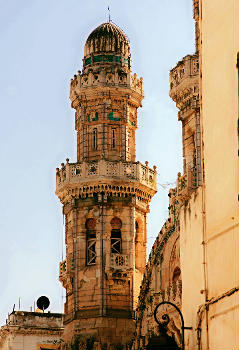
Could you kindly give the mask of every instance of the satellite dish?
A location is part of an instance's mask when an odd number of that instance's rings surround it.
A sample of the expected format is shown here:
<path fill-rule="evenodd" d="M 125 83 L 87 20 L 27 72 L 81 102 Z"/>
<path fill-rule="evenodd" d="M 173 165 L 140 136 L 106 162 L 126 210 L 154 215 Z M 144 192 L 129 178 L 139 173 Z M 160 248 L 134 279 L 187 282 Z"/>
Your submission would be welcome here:
<path fill-rule="evenodd" d="M 44 310 L 45 310 L 49 307 L 50 303 L 49 299 L 45 296 L 42 296 L 38 298 L 37 303 L 37 307 L 44 312 Z"/>

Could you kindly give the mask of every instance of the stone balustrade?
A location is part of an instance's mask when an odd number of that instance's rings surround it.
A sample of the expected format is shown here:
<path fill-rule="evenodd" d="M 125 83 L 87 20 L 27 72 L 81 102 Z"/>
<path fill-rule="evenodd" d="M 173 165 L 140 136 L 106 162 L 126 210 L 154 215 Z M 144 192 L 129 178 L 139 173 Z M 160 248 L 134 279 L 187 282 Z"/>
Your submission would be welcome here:
<path fill-rule="evenodd" d="M 198 76 L 199 72 L 199 60 L 198 55 L 186 55 L 183 60 L 178 62 L 177 66 L 170 71 L 170 91 L 180 84 L 185 80 L 194 76 Z"/>
<path fill-rule="evenodd" d="M 186 171 L 182 176 L 181 173 L 178 173 L 177 182 L 177 195 L 180 197 L 185 198 L 189 196 L 191 191 L 197 188 L 197 176 L 195 168 L 193 168 L 187 167 Z"/>
<path fill-rule="evenodd" d="M 177 182 L 177 190 L 178 194 L 188 187 L 188 184 L 187 173 L 186 173 L 182 175 L 180 174 L 182 173 L 178 173 Z"/>
<path fill-rule="evenodd" d="M 169 75 L 170 83 L 170 90 L 169 95 L 176 103 L 177 109 L 178 107 L 180 111 L 192 108 L 193 109 L 199 107 L 199 86 L 198 88 L 199 80 L 198 78 L 199 74 L 199 60 L 198 55 L 186 55 L 183 60 L 178 62 L 177 66 L 170 71 L 170 77 Z M 183 116 L 179 115 L 180 119 Z"/>
<path fill-rule="evenodd" d="M 87 182 L 93 181 L 106 180 L 118 180 L 123 183 L 132 182 L 139 182 L 144 185 L 156 191 L 157 185 L 156 178 L 157 176 L 156 167 L 154 167 L 154 170 L 148 167 L 147 163 L 144 165 L 138 162 L 132 162 L 112 161 L 101 160 L 97 161 L 76 163 L 69 163 L 67 160 L 67 164 L 62 163 L 62 169 L 57 168 L 56 179 L 56 191 L 60 190 L 63 186 L 67 184 L 71 185 L 81 183 L 82 185 Z"/>

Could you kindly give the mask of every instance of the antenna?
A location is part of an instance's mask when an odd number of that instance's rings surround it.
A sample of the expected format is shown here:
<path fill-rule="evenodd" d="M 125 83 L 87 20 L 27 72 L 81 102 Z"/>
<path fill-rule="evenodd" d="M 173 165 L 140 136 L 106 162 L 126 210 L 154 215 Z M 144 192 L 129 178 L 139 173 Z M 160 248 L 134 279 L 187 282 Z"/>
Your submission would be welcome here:
<path fill-rule="evenodd" d="M 61 225 L 63 225 L 62 240 L 62 252 L 61 261 L 63 261 L 63 254 L 64 244 L 64 240 L 65 226 L 65 221 L 64 212 L 63 214 L 63 224 Z"/>
<path fill-rule="evenodd" d="M 108 16 L 109 16 L 108 22 L 110 23 L 111 22 L 110 11 L 110 7 L 108 5 L 108 14 L 109 12 Z"/>

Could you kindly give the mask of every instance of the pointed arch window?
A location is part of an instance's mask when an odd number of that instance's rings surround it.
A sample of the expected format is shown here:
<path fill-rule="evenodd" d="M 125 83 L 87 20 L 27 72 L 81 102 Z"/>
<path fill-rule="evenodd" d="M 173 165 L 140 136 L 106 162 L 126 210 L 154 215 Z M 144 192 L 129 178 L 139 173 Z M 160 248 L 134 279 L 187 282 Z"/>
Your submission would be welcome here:
<path fill-rule="evenodd" d="M 96 229 L 95 231 L 96 224 L 96 220 L 92 218 L 86 220 L 86 225 L 85 223 L 86 229 L 86 264 L 89 265 L 95 265 L 96 263 Z"/>

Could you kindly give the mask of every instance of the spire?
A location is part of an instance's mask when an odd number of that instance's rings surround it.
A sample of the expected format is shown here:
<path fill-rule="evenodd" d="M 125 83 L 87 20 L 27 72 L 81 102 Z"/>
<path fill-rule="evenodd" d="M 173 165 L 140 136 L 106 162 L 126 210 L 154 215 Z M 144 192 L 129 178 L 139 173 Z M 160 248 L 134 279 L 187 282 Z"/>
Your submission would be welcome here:
<path fill-rule="evenodd" d="M 110 11 L 110 7 L 108 5 L 108 22 L 110 23 L 111 22 Z"/>

